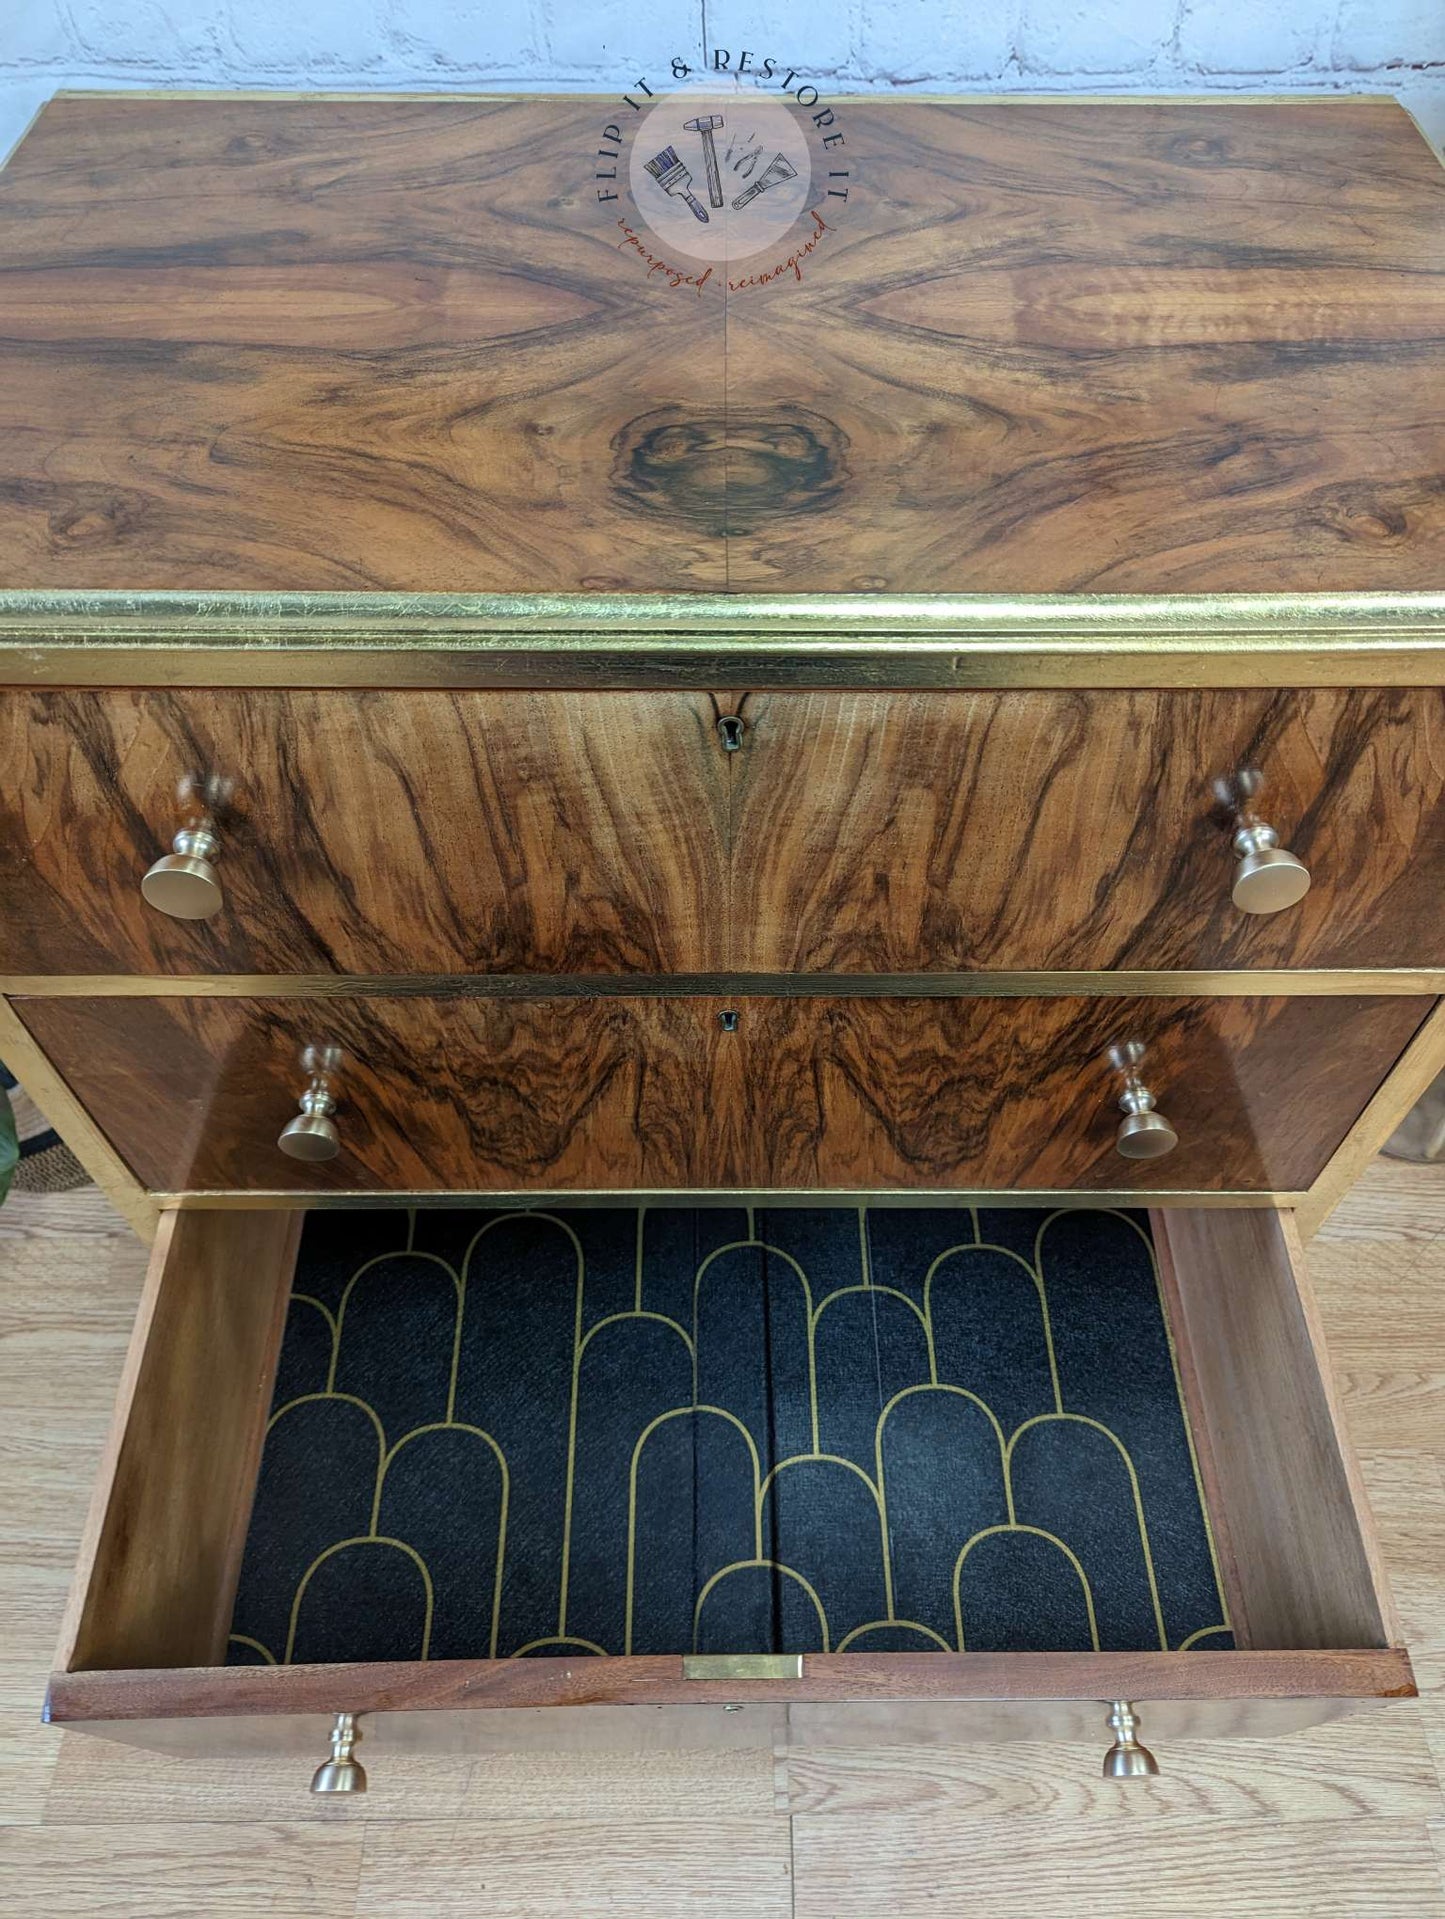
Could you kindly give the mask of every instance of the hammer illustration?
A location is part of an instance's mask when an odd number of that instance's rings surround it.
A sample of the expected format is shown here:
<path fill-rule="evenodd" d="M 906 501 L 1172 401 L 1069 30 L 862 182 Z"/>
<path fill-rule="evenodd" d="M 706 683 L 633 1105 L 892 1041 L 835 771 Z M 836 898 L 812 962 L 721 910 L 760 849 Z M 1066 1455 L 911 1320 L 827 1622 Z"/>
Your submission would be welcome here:
<path fill-rule="evenodd" d="M 703 115 L 685 122 L 685 130 L 697 130 L 702 137 L 710 203 L 715 209 L 723 206 L 723 194 L 714 139 L 715 130 L 723 128 L 725 118 L 721 115 Z"/>

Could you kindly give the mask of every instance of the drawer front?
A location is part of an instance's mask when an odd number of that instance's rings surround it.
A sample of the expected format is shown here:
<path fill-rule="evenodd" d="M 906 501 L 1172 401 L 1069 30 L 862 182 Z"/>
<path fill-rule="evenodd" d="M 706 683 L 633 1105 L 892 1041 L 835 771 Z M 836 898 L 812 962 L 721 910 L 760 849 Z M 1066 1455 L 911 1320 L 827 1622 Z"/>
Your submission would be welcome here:
<path fill-rule="evenodd" d="M 19 975 L 147 971 L 644 974 L 1437 965 L 1436 903 L 1445 885 L 1445 694 L 1432 689 L 1291 692 L 783 693 L 725 697 L 745 718 L 740 751 L 724 751 L 715 726 L 721 699 L 701 693 L 223 691 L 54 691 L 0 695 L 0 969 Z M 1210 781 L 1244 766 L 1265 776 L 1254 806 L 1314 875 L 1304 900 L 1269 916 L 1242 912 L 1230 897 L 1238 865 L 1228 829 L 1213 816 Z M 220 908 L 207 920 L 176 920 L 142 901 L 141 880 L 185 822 L 176 784 L 197 771 L 232 785 L 216 828 Z"/>
<path fill-rule="evenodd" d="M 0 697 L 0 969 L 11 973 L 176 972 L 705 972 L 723 964 L 727 756 L 707 696 L 668 693 L 124 691 L 10 693 Z M 191 772 L 231 781 L 234 791 L 216 821 L 221 908 L 208 920 L 177 920 L 143 902 L 140 881 L 185 821 L 176 785 Z"/>
<path fill-rule="evenodd" d="M 742 708 L 749 727 L 732 776 L 734 967 L 745 972 L 903 972 L 930 970 L 1438 966 L 1441 956 L 1437 905 L 1445 879 L 1445 695 L 1435 689 L 1278 692 L 772 692 L 750 695 Z M 1237 863 L 1229 830 L 1212 816 L 1211 781 L 1250 766 L 1265 776 L 1254 807 L 1312 872 L 1313 887 L 1299 904 L 1269 915 L 1239 911 L 1231 897 Z"/>
<path fill-rule="evenodd" d="M 297 1241 L 294 1220 L 273 1212 L 170 1214 L 158 1238 L 51 1687 L 50 1716 L 163 1747 L 174 1744 L 159 1721 L 207 1716 L 212 1750 L 298 1744 L 339 1712 L 369 1714 L 367 1760 L 405 1749 L 469 1750 L 550 1743 L 634 1743 L 617 1710 L 630 1708 L 642 1742 L 752 1743 L 759 1729 L 707 1723 L 725 1701 L 746 1702 L 772 1734 L 799 1743 L 873 1743 L 901 1737 L 1105 1736 L 1101 1701 L 1143 1701 L 1146 1736 L 1277 1730 L 1325 1716 L 1350 1701 L 1413 1690 L 1353 1457 L 1342 1431 L 1297 1241 L 1287 1217 L 1217 1211 L 1154 1216 L 1157 1270 L 1197 1453 L 1195 1473 L 1213 1525 L 1217 1574 L 1238 1649 L 1110 1650 L 862 1650 L 767 1656 L 748 1669 L 684 1660 L 691 1648 L 585 1659 L 577 1647 L 525 1657 L 470 1656 L 460 1641 L 442 1656 L 357 1655 L 350 1664 L 224 1664 L 272 1393 L 280 1378 L 286 1418 L 334 1399 L 334 1436 L 360 1393 L 385 1406 L 392 1472 L 405 1422 L 386 1380 L 392 1364 L 403 1396 L 421 1344 L 429 1354 L 463 1308 L 466 1282 L 446 1290 L 447 1260 L 401 1252 L 407 1287 L 373 1271 L 359 1234 L 350 1260 L 375 1280 L 358 1333 L 370 1370 L 302 1398 L 281 1353 Z M 281 1472 L 320 1557 L 346 1519 L 315 1427 L 308 1470 Z M 580 1240 L 574 1343 L 579 1364 L 597 1324 L 656 1319 L 589 1298 Z M 1006 1346 L 1022 1300 L 996 1274 L 989 1289 L 969 1295 L 974 1318 L 995 1308 Z M 621 1399 L 615 1352 L 596 1375 L 622 1441 L 647 1408 Z M 1142 1297 L 1107 1263 L 1097 1282 L 1104 1312 L 1137 1313 Z M 1068 1344 L 1066 1311 L 1056 1329 L 1062 1390 L 1080 1388 L 1083 1349 Z M 859 1521 L 854 1499 L 814 1500 L 812 1526 L 850 1528 Z M 699 1449 L 694 1466 L 725 1488 L 738 1463 L 732 1452 Z M 743 1317 L 735 1336 L 769 1345 L 775 1299 Z M 359 1451 L 344 1442 L 331 1465 L 366 1476 L 378 1438 L 363 1438 Z M 371 1614 L 333 1618 L 344 1640 L 370 1644 Z M 889 1536 L 897 1567 L 930 1544 L 905 1528 Z M 515 1485 L 531 1486 L 521 1432 L 508 1439 Z M 397 1546 L 375 1517 L 347 1545 Z M 604 1455 L 625 1482 L 629 1450 L 598 1432 Z M 808 1386 L 780 1370 L 784 1402 L 807 1408 Z M 672 1579 L 671 1563 L 642 1556 L 638 1578 Z M 1118 1348 L 1095 1348 L 1105 1368 L 1119 1365 L 1132 1335 L 1123 1328 Z M 533 1351 L 507 1363 L 552 1365 L 547 1337 Z M 306 1285 L 298 1324 L 322 1324 Z M 1004 1349 L 984 1330 L 973 1348 L 980 1358 Z M 390 1342 L 376 1316 L 385 1309 L 400 1315 Z M 639 1704 L 677 1712 L 668 1729 Z M 1070 1240 L 1070 1259 L 1087 1258 L 1088 1237 Z M 1119 1494 L 1100 1465 L 1098 1498 Z M 466 1444 L 486 1445 L 487 1432 L 466 1425 Z M 961 1507 L 938 1523 L 972 1525 Z M 593 1254 L 601 1242 L 577 1215 Z M 476 1343 L 460 1376 L 473 1379 Z"/>
<path fill-rule="evenodd" d="M 1181 999 L 446 998 L 375 996 L 331 999 L 33 998 L 14 1002 L 21 1018 L 117 1149 L 152 1190 L 523 1191 L 698 1189 L 1301 1191 L 1313 1181 L 1430 1009 L 1429 999 L 1387 996 Z M 340 1047 L 337 1158 L 300 1165 L 276 1147 L 306 1085 L 299 1052 L 316 1043 Z M 1139 1074 L 1179 1135 L 1166 1158 L 1126 1160 L 1116 1150 L 1121 1080 L 1104 1058 L 1109 1046 L 1135 1040 L 1147 1048 Z"/>
<path fill-rule="evenodd" d="M 340 1001 L 195 999 L 25 1001 L 22 1015 L 42 1044 L 55 1043 L 54 1062 L 145 1183 L 156 1190 L 204 1189 L 377 1191 L 626 1189 L 714 1184 L 728 1156 L 727 1139 L 699 1116 L 709 1086 L 711 1013 L 696 1003 L 659 999 L 508 1000 L 500 999 L 348 998 Z M 342 1152 L 329 1162 L 301 1164 L 277 1150 L 277 1137 L 307 1084 L 298 1053 L 316 1040 L 340 1046 L 345 1057 L 337 1083 Z"/>

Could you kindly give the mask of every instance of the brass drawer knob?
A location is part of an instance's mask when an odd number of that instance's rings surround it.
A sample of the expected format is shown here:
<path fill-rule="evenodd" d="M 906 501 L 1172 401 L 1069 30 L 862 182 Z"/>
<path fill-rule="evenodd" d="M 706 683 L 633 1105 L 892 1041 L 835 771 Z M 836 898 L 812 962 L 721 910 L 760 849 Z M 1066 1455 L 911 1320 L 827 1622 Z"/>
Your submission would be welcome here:
<path fill-rule="evenodd" d="M 1136 1040 L 1110 1046 L 1106 1057 L 1124 1083 L 1118 1103 L 1125 1115 L 1116 1132 L 1116 1152 L 1128 1160 L 1152 1160 L 1168 1154 L 1178 1143 L 1178 1135 L 1168 1120 L 1156 1108 L 1155 1097 L 1140 1077 L 1138 1069 L 1146 1055 L 1147 1048 Z"/>
<path fill-rule="evenodd" d="M 341 1048 L 333 1045 L 311 1045 L 301 1053 L 301 1068 L 310 1075 L 308 1087 L 299 1096 L 300 1113 L 283 1128 L 277 1142 L 281 1151 L 294 1159 L 310 1162 L 322 1162 L 334 1158 L 340 1151 L 340 1134 L 332 1118 L 338 1104 L 331 1086 L 342 1060 Z"/>
<path fill-rule="evenodd" d="M 1105 1723 L 1115 1737 L 1103 1761 L 1103 1777 L 1118 1780 L 1157 1776 L 1159 1767 L 1154 1755 L 1137 1740 L 1139 1718 L 1131 1701 L 1113 1701 Z"/>
<path fill-rule="evenodd" d="M 199 920 L 213 917 L 223 905 L 223 892 L 214 867 L 221 851 L 214 814 L 224 799 L 224 782 L 189 774 L 180 782 L 179 796 L 188 816 L 172 842 L 172 851 L 154 862 L 140 882 L 144 902 L 167 916 L 182 920 Z"/>
<path fill-rule="evenodd" d="M 1312 876 L 1301 860 L 1280 845 L 1277 831 L 1253 812 L 1251 802 L 1264 783 L 1262 774 L 1253 768 L 1241 770 L 1233 779 L 1216 782 L 1215 796 L 1232 832 L 1232 845 L 1238 861 L 1232 888 L 1232 901 L 1239 910 L 1253 915 L 1270 915 L 1297 904 L 1309 890 Z"/>
<path fill-rule="evenodd" d="M 336 1715 L 331 1735 L 331 1757 L 316 1770 L 311 1783 L 311 1791 L 316 1794 L 361 1793 L 367 1790 L 367 1774 L 354 1755 L 354 1749 L 361 1736 L 354 1714 L 343 1712 Z"/>

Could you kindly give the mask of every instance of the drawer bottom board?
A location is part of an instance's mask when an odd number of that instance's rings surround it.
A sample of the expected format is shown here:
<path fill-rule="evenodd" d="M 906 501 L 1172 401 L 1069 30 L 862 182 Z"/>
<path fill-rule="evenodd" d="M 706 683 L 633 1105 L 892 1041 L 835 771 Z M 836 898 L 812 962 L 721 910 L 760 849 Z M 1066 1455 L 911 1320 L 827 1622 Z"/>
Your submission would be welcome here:
<path fill-rule="evenodd" d="M 303 1236 L 227 1654 L 233 1664 L 659 1654 L 1174 1651 L 1233 1644 L 1146 1215 L 1082 1211 L 662 1208 L 311 1214 Z"/>

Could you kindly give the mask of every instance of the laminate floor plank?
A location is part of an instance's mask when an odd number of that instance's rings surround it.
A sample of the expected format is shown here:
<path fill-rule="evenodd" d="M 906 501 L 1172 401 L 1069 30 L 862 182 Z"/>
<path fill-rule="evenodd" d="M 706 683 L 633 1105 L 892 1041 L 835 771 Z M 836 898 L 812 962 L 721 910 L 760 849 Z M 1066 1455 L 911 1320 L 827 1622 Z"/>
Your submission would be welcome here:
<path fill-rule="evenodd" d="M 47 1193 L 14 1190 L 0 1214 L 0 1244 L 9 1241 L 67 1241 L 79 1237 L 108 1239 L 125 1246 L 136 1247 L 135 1235 L 96 1186 L 88 1185 L 70 1191 Z"/>
<path fill-rule="evenodd" d="M 369 1755 L 363 1741 L 359 1755 L 370 1764 L 370 1785 L 365 1801 L 343 1807 L 371 1824 L 449 1819 L 506 1820 L 529 1806 L 551 1805 L 572 1819 L 627 1822 L 715 1816 L 722 1819 L 772 1814 L 774 1802 L 774 1759 L 771 1751 L 552 1752 L 464 1755 Z M 305 1792 L 310 1769 L 304 1760 L 260 1757 L 237 1761 L 224 1768 L 162 1754 L 140 1753 L 110 1740 L 73 1736 L 63 1740 L 45 1818 L 51 1824 L 164 1819 L 182 1804 L 189 1816 L 218 1822 L 268 1820 L 296 1823 L 332 1816 L 339 1802 L 312 1798 Z"/>
<path fill-rule="evenodd" d="M 1412 1655 L 1445 1655 L 1445 1473 L 1436 1454 L 1414 1450 L 1361 1449 L 1361 1463 L 1371 1507 L 1376 1518 L 1389 1569 L 1391 1589 Z"/>
<path fill-rule="evenodd" d="M 1425 1452 L 1439 1448 L 1445 1428 L 1445 1365 L 1370 1369 L 1336 1361 L 1335 1367 L 1350 1430 L 1360 1450 L 1378 1450 L 1392 1445 Z"/>
<path fill-rule="evenodd" d="M 626 1820 L 576 1820 L 560 1807 L 554 1813 L 430 1823 L 367 1828 L 357 1910 L 394 1919 L 437 1919 L 485 1912 L 488 1919 L 602 1919 L 788 1919 L 792 1912 L 790 1822 L 777 1817 Z"/>
<path fill-rule="evenodd" d="M 8 1637 L 33 1619 L 37 1593 L 48 1667 L 58 1616 L 69 1583 L 96 1470 L 113 1412 L 117 1383 L 134 1322 L 147 1253 L 133 1235 L 17 1233 L 12 1219 L 10 1235 L 0 1242 L 0 1481 L 0 1571 Z M 52 1200 L 14 1194 L 0 1213 L 42 1219 Z"/>
<path fill-rule="evenodd" d="M 44 1683 L 37 1683 L 37 1670 L 25 1657 L 24 1642 L 12 1648 L 12 1635 L 6 1629 L 6 1658 L 0 1664 L 0 1826 L 38 1824 L 44 1815 L 58 1761 L 60 1743 L 53 1731 L 39 1723 Z M 48 1661 L 48 1647 L 41 1656 Z"/>
<path fill-rule="evenodd" d="M 149 1919 L 222 1919 L 223 1914 L 252 1919 L 350 1919 L 355 1911 L 363 1842 L 361 1829 L 290 1824 L 213 1825 L 176 1823 L 68 1827 L 62 1836 L 41 1827 L 0 1829 L 0 1906 L 11 1919 L 121 1919 L 140 1913 Z"/>
<path fill-rule="evenodd" d="M 1342 1392 L 1352 1437 L 1362 1451 L 1412 1450 L 1438 1454 L 1445 1446 L 1445 1166 L 1407 1167 L 1408 1181 L 1398 1172 L 1402 1162 L 1378 1160 L 1308 1250 L 1310 1270 L 1320 1298 L 1329 1350 Z M 1378 1192 L 1408 1192 L 1409 1234 L 1380 1240 L 1348 1236 L 1351 1219 L 1368 1218 Z M 1433 1215 L 1440 1230 L 1428 1230 Z"/>
<path fill-rule="evenodd" d="M 1445 1816 L 1445 1801 L 1423 1713 L 1415 1706 L 1399 1706 L 1293 1734 L 1282 1740 L 1198 1740 L 1173 1755 L 1160 1745 L 1165 1771 L 1137 1794 L 1103 1779 L 1077 1744 L 1022 1741 L 990 1746 L 796 1749 L 786 1757 L 791 1812 L 857 1818 L 880 1814 L 960 1820 L 980 1829 L 1032 1820 L 1041 1842 L 1061 1823 L 1100 1821 L 1115 1829 L 1170 1819 L 1295 1822 L 1369 1817 L 1396 1821 Z M 1368 1767 L 1358 1764 L 1362 1738 L 1369 1749 Z"/>
<path fill-rule="evenodd" d="M 38 1824 L 45 1813 L 63 1744 L 56 1732 L 41 1723 L 45 1687 L 94 1474 L 108 1424 L 145 1265 L 145 1250 L 95 1188 L 60 1194 L 14 1193 L 0 1211 L 0 1828 Z M 45 1853 L 41 1841 L 26 1856 L 33 1868 Z"/>
<path fill-rule="evenodd" d="M 1426 1340 L 1425 1353 L 1438 1353 L 1438 1342 L 1445 1329 L 1445 1239 L 1415 1239 L 1365 1246 L 1359 1241 L 1313 1241 L 1306 1256 L 1319 1289 L 1328 1302 L 1332 1345 L 1351 1363 L 1383 1365 L 1392 1361 L 1420 1361 L 1420 1339 Z M 1362 1256 L 1368 1263 L 1369 1287 L 1361 1287 L 1356 1262 Z M 1380 1311 L 1380 1299 L 1388 1300 L 1388 1312 Z"/>
<path fill-rule="evenodd" d="M 1322 1225 L 1310 1243 L 1316 1249 L 1339 1240 L 1364 1241 L 1374 1257 L 1375 1249 L 1396 1242 L 1430 1241 L 1445 1233 L 1445 1163 L 1425 1164 L 1380 1156 Z"/>
<path fill-rule="evenodd" d="M 1094 1919 L 1232 1919 L 1243 1910 L 1259 1919 L 1445 1919 L 1445 1895 L 1425 1820 L 1347 1819 L 1292 1824 L 1265 1820 L 1203 1820 L 1190 1813 L 1121 1828 L 1110 1820 L 1058 1818 L 1043 1833 L 1029 1824 L 980 1832 L 969 1823 L 916 1815 L 878 1815 L 843 1821 L 806 1813 L 794 1819 L 798 1919 L 913 1919 L 951 1909 L 942 1887 L 967 1888 L 968 1906 L 992 1919 Z"/>
<path fill-rule="evenodd" d="M 1413 1661 L 1420 1695 L 1416 1708 L 1440 1779 L 1445 1786 L 1445 1658 L 1422 1656 Z"/>

